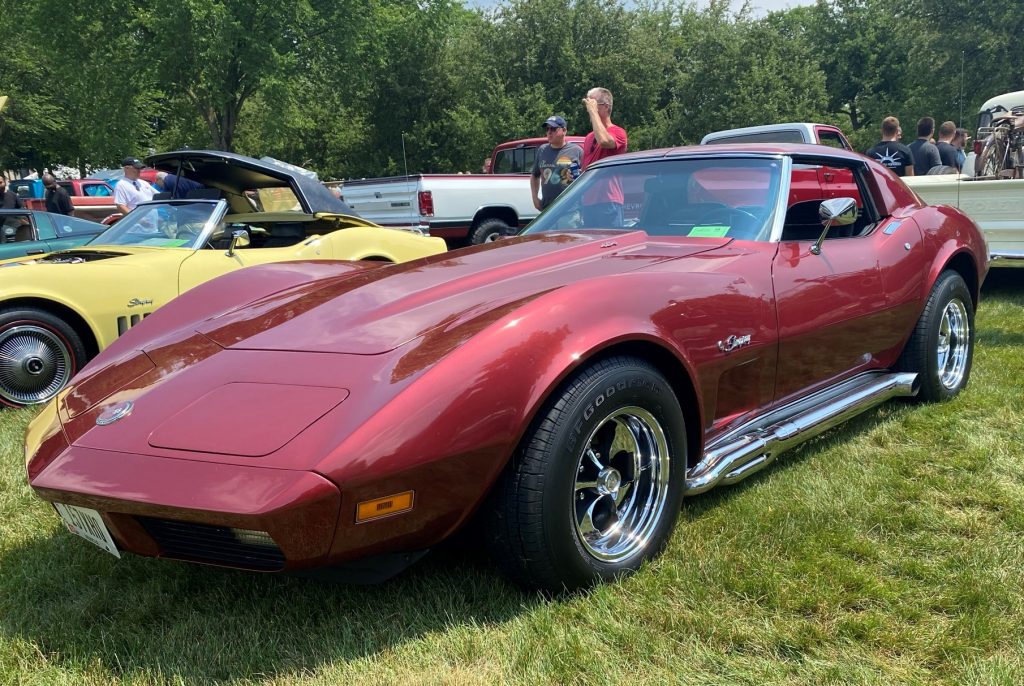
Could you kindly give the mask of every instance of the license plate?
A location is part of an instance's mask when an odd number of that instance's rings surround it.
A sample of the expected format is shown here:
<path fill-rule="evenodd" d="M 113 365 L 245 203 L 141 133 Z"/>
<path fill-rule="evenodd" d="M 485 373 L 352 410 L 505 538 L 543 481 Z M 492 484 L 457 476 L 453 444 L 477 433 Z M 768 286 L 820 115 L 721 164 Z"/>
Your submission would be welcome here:
<path fill-rule="evenodd" d="M 95 510 L 59 503 L 53 504 L 70 532 L 83 538 L 120 559 L 120 555 L 99 513 Z"/>

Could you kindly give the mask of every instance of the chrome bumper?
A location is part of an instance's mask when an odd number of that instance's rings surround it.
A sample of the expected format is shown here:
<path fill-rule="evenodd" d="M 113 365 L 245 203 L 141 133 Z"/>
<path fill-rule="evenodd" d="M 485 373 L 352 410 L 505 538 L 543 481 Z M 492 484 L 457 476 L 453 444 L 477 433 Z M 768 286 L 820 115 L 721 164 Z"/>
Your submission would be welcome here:
<path fill-rule="evenodd" d="M 999 251 L 990 253 L 989 259 L 990 267 L 1009 268 L 1013 267 L 1020 268 L 1024 268 L 1024 251 Z"/>

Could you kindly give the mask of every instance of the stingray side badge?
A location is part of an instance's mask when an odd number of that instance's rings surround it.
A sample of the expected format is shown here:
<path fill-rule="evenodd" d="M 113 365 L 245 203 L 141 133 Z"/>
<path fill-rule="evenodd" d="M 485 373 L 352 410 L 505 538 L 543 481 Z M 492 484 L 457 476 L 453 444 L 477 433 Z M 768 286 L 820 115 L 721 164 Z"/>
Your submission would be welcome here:
<path fill-rule="evenodd" d="M 741 336 L 731 335 L 723 341 L 718 341 L 717 345 L 720 350 L 725 353 L 731 352 L 739 348 L 750 344 L 751 340 L 750 334 Z"/>
<path fill-rule="evenodd" d="M 106 408 L 96 419 L 96 425 L 103 426 L 109 425 L 122 419 L 131 413 L 134 405 L 132 401 L 122 401 Z"/>

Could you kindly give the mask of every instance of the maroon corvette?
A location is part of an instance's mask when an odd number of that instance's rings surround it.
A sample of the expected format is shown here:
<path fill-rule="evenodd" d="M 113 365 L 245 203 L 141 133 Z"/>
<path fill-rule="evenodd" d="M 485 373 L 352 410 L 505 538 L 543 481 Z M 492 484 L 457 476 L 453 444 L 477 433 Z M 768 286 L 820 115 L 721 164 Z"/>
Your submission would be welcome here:
<path fill-rule="evenodd" d="M 962 391 L 971 371 L 975 308 L 988 265 L 985 242 L 974 224 L 953 208 L 925 205 L 891 172 L 857 154 L 815 146 L 742 145 L 652 151 L 615 157 L 591 168 L 517 238 L 401 264 L 285 263 L 239 271 L 196 288 L 155 313 L 94 359 L 34 422 L 27 435 L 28 477 L 38 496 L 53 503 L 72 531 L 108 550 L 270 572 L 345 566 L 386 577 L 479 515 L 497 560 L 524 585 L 555 590 L 581 587 L 631 571 L 660 551 L 672 533 L 685 496 L 738 481 L 772 462 L 781 452 L 895 395 L 940 402 Z M 607 203 L 622 196 L 625 209 Z"/>

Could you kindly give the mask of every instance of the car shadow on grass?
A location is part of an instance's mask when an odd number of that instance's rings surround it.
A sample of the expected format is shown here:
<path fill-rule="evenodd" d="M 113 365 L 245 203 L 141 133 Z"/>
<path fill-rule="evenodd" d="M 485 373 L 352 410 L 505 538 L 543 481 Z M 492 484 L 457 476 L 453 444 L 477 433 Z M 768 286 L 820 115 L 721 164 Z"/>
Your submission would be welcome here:
<path fill-rule="evenodd" d="M 392 651 L 426 634 L 505 623 L 545 602 L 539 595 L 525 593 L 505 580 L 486 558 L 455 545 L 446 546 L 387 583 L 360 586 L 291 575 L 265 575 L 126 555 L 119 561 L 61 529 L 21 547 L 8 547 L 0 559 L 0 629 L 4 642 L 22 640 L 32 646 L 29 656 L 46 656 L 38 661 L 74 673 L 84 669 L 104 679 L 131 678 L 161 682 L 291 676 Z"/>

